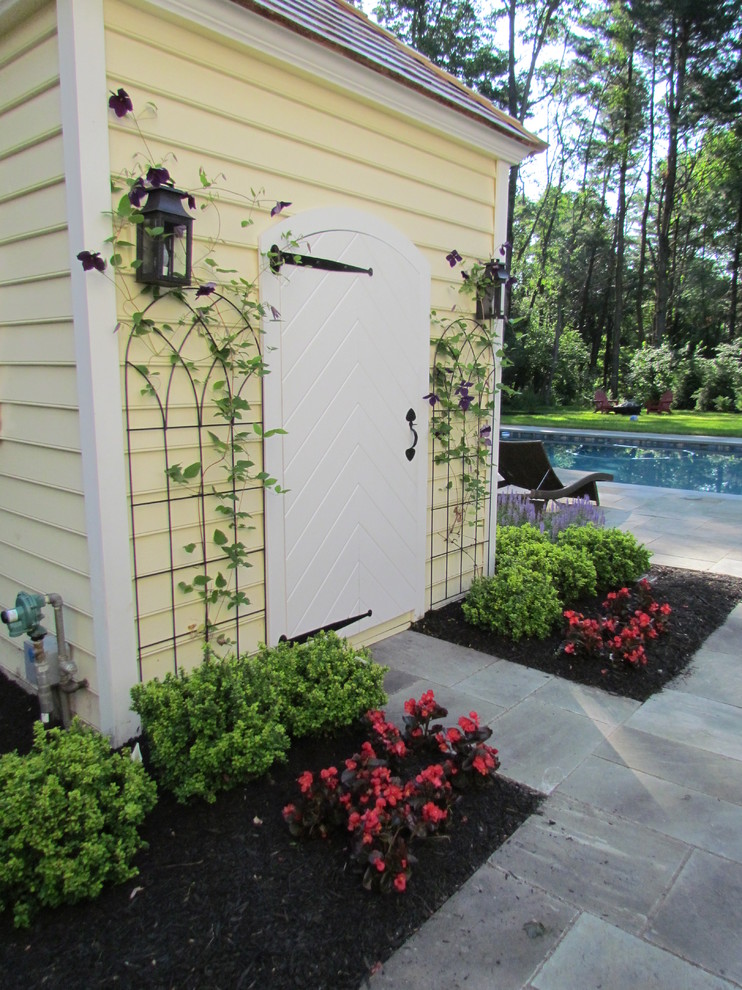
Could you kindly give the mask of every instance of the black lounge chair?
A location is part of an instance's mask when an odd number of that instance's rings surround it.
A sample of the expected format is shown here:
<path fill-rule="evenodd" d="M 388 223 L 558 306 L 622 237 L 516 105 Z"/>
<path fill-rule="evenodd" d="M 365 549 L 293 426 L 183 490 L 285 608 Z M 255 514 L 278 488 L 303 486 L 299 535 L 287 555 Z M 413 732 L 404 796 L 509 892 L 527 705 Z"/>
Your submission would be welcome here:
<path fill-rule="evenodd" d="M 503 480 L 498 482 L 498 488 L 510 485 L 526 490 L 531 500 L 544 506 L 548 501 L 566 498 L 579 498 L 587 495 L 591 501 L 599 504 L 597 481 L 613 481 L 613 474 L 601 472 L 595 472 L 584 475 L 569 485 L 564 485 L 553 470 L 542 441 L 502 441 L 499 445 L 499 457 L 498 470 Z"/>

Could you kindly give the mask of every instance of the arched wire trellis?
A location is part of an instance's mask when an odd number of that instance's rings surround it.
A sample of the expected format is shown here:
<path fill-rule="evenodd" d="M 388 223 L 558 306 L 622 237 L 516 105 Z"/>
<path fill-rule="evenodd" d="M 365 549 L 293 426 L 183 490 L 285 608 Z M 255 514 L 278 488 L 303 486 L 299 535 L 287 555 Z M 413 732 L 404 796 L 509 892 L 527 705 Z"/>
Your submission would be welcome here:
<path fill-rule="evenodd" d="M 134 324 L 126 345 L 124 383 L 134 589 L 140 675 L 145 654 L 172 650 L 172 670 L 177 673 L 179 648 L 186 641 L 229 641 L 230 647 L 240 653 L 240 624 L 250 617 L 263 616 L 263 607 L 253 607 L 241 591 L 243 566 L 250 566 L 247 558 L 262 554 L 264 533 L 259 546 L 239 555 L 238 567 L 233 552 L 243 528 L 242 496 L 259 490 L 262 504 L 263 485 L 259 479 L 240 480 L 240 434 L 254 424 L 242 415 L 251 407 L 244 397 L 251 377 L 262 372 L 260 338 L 239 307 L 223 294 L 214 291 L 199 308 L 191 305 L 180 289 L 154 298 Z M 190 314 L 174 324 L 155 324 L 149 313 L 156 304 L 173 296 Z M 225 617 L 222 597 L 213 594 L 213 568 L 227 570 L 235 604 Z M 216 338 L 206 314 L 223 305 L 235 320 L 222 339 Z M 153 535 L 151 516 L 161 521 L 154 536 L 165 536 L 167 547 L 153 559 L 142 551 L 147 538 Z M 207 534 L 207 519 L 215 511 L 234 538 L 216 543 Z M 155 471 L 147 470 L 144 484 L 137 485 L 141 446 L 158 456 Z M 179 483 L 178 451 L 185 450 L 196 457 L 186 470 L 187 484 Z M 156 345 L 147 349 L 148 364 L 137 360 L 137 341 L 148 336 Z M 153 635 L 146 631 L 146 617 L 155 613 L 167 616 L 165 634 L 160 620 Z M 188 546 L 182 545 L 182 531 L 196 530 L 199 537 Z M 218 481 L 207 481 L 207 471 L 220 464 L 223 469 Z M 236 356 L 248 344 L 255 349 L 253 359 Z M 180 583 L 203 590 L 201 595 L 184 593 Z M 166 603 L 159 598 L 164 580 L 169 587 Z M 151 438 L 160 437 L 153 452 Z M 219 417 L 219 406 L 228 413 Z"/>
<path fill-rule="evenodd" d="M 491 458 L 493 414 L 495 403 L 495 355 L 491 336 L 483 325 L 472 318 L 461 317 L 443 327 L 440 337 L 434 343 L 431 377 L 431 420 L 430 427 L 432 458 L 430 474 L 430 550 L 429 603 L 431 607 L 461 596 L 468 588 L 472 578 L 486 572 L 489 550 L 489 519 L 491 496 Z"/>

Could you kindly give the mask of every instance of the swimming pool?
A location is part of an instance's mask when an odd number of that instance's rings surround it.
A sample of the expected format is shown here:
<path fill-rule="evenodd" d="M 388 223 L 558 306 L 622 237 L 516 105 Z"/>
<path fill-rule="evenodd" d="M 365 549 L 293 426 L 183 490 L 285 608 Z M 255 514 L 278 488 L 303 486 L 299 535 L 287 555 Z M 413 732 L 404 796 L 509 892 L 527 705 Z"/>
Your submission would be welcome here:
<path fill-rule="evenodd" d="M 501 439 L 541 439 L 555 468 L 577 469 L 584 472 L 603 471 L 613 473 L 615 482 L 656 487 L 742 495 L 742 445 L 689 438 L 578 434 L 547 430 L 501 429 Z"/>

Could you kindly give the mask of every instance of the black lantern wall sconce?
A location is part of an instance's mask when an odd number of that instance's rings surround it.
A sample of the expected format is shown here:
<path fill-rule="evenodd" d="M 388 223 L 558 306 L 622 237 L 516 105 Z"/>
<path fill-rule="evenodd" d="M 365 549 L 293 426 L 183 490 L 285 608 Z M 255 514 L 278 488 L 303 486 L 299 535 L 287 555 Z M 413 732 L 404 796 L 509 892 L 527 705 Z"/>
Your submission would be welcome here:
<path fill-rule="evenodd" d="M 186 212 L 182 200 L 185 194 L 171 186 L 160 186 L 149 190 L 146 204 L 140 209 L 144 219 L 137 226 L 137 240 L 136 255 L 138 263 L 136 273 L 137 282 L 171 287 L 186 286 L 191 284 L 193 218 Z"/>
<path fill-rule="evenodd" d="M 506 289 L 510 277 L 504 265 L 499 261 L 494 259 L 485 264 L 483 275 L 477 286 L 476 311 L 475 315 L 477 320 L 484 320 L 499 319 L 505 316 Z"/>

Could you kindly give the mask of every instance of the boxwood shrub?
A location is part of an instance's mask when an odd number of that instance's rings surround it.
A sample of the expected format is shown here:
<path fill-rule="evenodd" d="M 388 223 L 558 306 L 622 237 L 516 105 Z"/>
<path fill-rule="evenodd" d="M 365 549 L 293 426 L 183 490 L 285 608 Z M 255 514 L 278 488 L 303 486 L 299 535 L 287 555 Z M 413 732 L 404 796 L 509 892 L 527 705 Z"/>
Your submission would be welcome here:
<path fill-rule="evenodd" d="M 140 763 L 133 763 L 127 750 L 116 754 L 103 736 L 74 719 L 68 730 L 56 728 L 47 732 L 41 722 L 35 724 L 32 752 L 20 757 L 16 752 L 0 756 L 0 910 L 12 910 L 16 926 L 27 927 L 39 909 L 97 897 L 105 883 L 120 883 L 138 874 L 131 861 L 138 850 L 146 845 L 136 830 L 156 802 L 156 787 Z"/>
<path fill-rule="evenodd" d="M 590 524 L 569 526 L 558 535 L 555 545 L 542 530 L 529 523 L 518 526 L 504 526 L 497 530 L 496 569 L 493 577 L 475 579 L 462 606 L 464 617 L 469 622 L 517 640 L 527 635 L 545 639 L 560 620 L 565 606 L 602 591 L 634 582 L 649 569 L 650 554 L 632 535 L 615 529 L 603 529 Z"/>
<path fill-rule="evenodd" d="M 275 761 L 284 759 L 291 738 L 348 725 L 370 708 L 384 705 L 383 679 L 386 669 L 373 662 L 368 651 L 352 647 L 332 632 L 319 634 L 304 644 L 284 644 L 271 648 L 263 647 L 256 656 L 219 658 L 210 653 L 191 673 L 167 674 L 163 681 L 154 680 L 132 688 L 133 709 L 139 714 L 159 782 L 182 802 L 198 797 L 213 803 L 218 792 L 235 786 L 265 772 Z"/>

